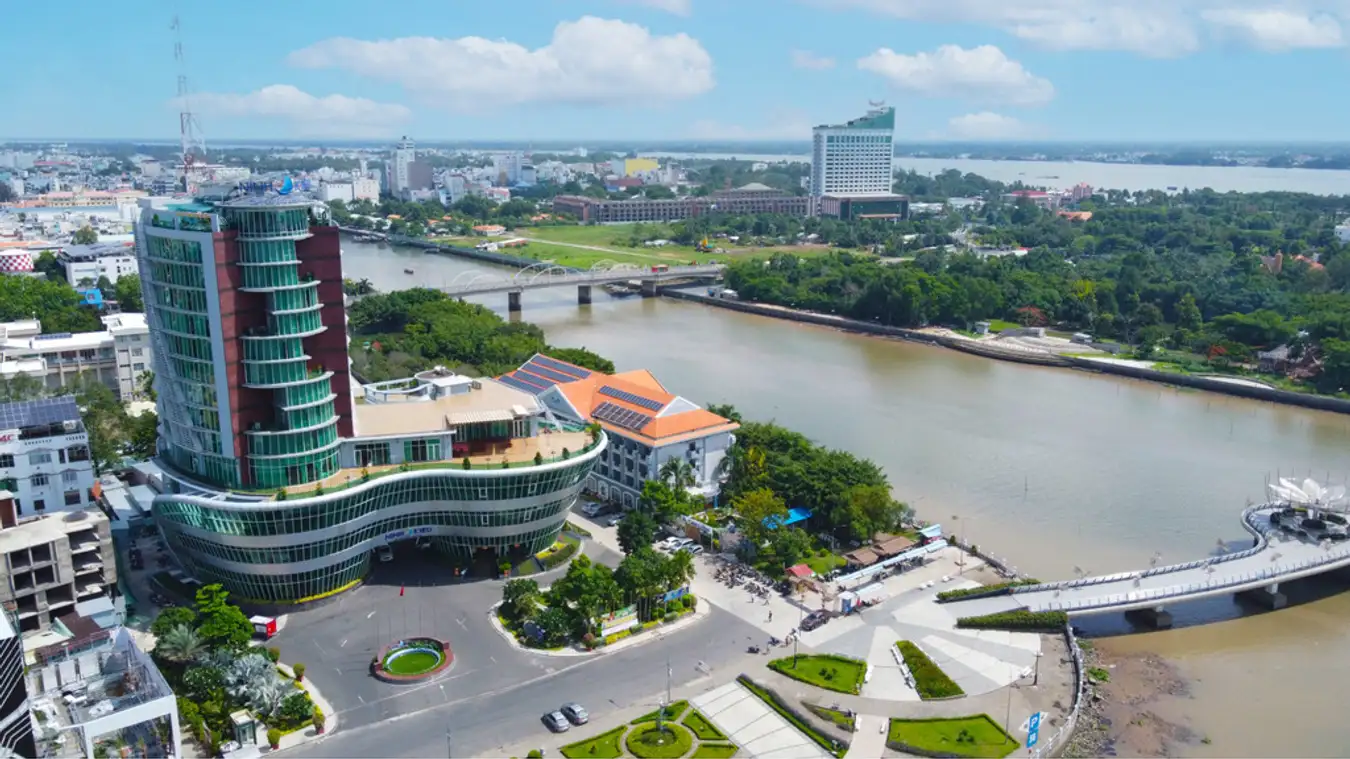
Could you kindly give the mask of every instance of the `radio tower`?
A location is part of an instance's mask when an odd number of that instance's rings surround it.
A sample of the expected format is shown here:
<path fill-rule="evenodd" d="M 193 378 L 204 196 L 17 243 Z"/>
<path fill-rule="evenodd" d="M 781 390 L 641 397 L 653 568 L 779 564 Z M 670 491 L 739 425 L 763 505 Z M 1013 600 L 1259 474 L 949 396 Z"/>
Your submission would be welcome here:
<path fill-rule="evenodd" d="M 200 127 L 191 109 L 189 99 L 190 91 L 183 49 L 179 17 L 175 14 L 170 25 L 174 35 L 174 55 L 177 74 L 177 94 L 180 106 L 180 138 L 183 175 L 181 188 L 185 193 L 192 194 L 196 192 L 197 180 L 195 167 L 199 160 L 204 162 L 206 151 L 204 138 L 199 134 Z"/>

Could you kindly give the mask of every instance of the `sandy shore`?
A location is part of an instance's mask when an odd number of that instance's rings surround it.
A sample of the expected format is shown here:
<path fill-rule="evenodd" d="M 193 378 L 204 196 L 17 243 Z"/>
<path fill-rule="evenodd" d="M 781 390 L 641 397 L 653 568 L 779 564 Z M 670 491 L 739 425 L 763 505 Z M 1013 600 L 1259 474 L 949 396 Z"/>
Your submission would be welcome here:
<path fill-rule="evenodd" d="M 1202 739 L 1185 723 L 1168 720 L 1159 714 L 1159 701 L 1165 698 L 1188 697 L 1189 685 L 1172 664 L 1152 654 L 1122 656 L 1111 653 L 1109 642 L 1082 641 L 1089 674 L 1105 672 L 1107 680 L 1094 682 L 1074 736 L 1063 755 L 1067 757 L 1100 757 L 1104 756 L 1161 757 L 1184 753 L 1183 746 L 1199 744 Z"/>

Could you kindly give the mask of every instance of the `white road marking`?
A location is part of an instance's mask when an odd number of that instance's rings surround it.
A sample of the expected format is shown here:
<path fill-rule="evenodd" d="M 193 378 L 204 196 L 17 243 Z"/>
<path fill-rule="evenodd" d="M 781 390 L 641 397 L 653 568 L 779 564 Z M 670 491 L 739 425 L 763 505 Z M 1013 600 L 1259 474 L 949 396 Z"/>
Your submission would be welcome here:
<path fill-rule="evenodd" d="M 466 627 L 465 622 L 462 618 L 456 621 L 463 629 L 467 631 L 467 625 Z"/>
<path fill-rule="evenodd" d="M 348 642 L 347 639 L 343 639 L 340 644 L 340 647 L 345 647 L 346 643 Z"/>
<path fill-rule="evenodd" d="M 366 618 L 368 619 L 372 618 L 375 614 L 376 613 L 373 609 L 367 616 Z"/>

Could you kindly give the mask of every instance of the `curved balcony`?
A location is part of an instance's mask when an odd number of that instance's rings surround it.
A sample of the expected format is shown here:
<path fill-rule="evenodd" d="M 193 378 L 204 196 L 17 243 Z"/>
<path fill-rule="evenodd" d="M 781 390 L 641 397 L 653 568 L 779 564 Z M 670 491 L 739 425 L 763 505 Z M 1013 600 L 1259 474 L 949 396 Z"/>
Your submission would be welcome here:
<path fill-rule="evenodd" d="M 243 362 L 245 373 L 244 386 L 255 389 L 275 389 L 300 385 L 313 380 L 327 379 L 333 377 L 333 372 L 309 369 L 306 359 L 296 359 L 292 360 L 268 362 L 258 362 L 246 360 Z"/>

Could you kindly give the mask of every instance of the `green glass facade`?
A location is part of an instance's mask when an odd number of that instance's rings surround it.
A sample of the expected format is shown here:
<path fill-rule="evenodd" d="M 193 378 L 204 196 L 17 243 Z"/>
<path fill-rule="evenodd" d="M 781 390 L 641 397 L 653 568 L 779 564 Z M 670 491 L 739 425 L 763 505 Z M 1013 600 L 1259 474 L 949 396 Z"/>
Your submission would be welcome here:
<path fill-rule="evenodd" d="M 605 446 L 604 442 L 568 460 L 539 466 L 498 471 L 446 469 L 400 473 L 327 495 L 283 501 L 229 502 L 189 495 L 161 495 L 154 500 L 154 515 L 176 555 L 201 582 L 222 582 L 231 592 L 252 600 L 275 602 L 293 601 L 337 590 L 367 574 L 371 552 L 377 546 L 407 536 L 409 530 L 432 538 L 437 549 L 467 558 L 480 549 L 538 552 L 556 540 L 568 513 Z"/>
<path fill-rule="evenodd" d="M 296 206 L 227 207 L 222 210 L 230 228 L 236 230 L 243 290 L 266 294 L 266 326 L 242 336 L 245 386 L 272 392 L 277 410 L 272 428 L 245 430 L 247 444 L 245 466 L 249 487 L 262 489 L 309 483 L 337 472 L 338 419 L 333 406 L 329 372 L 311 364 L 302 339 L 323 332 L 317 281 L 300 277 L 296 243 L 310 236 L 309 202 L 298 198 Z M 295 405 L 305 405 L 304 413 L 288 411 Z M 298 391 L 306 400 L 294 402 Z"/>

